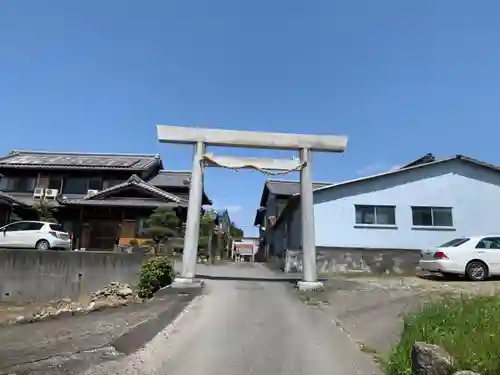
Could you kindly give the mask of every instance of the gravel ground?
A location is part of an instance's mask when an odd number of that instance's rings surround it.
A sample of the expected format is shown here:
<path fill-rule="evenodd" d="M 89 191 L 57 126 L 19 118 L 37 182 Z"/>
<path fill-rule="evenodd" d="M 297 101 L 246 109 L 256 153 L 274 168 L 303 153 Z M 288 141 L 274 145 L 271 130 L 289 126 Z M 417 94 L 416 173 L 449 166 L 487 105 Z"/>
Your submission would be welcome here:
<path fill-rule="evenodd" d="M 203 270 L 206 277 L 206 290 L 203 296 L 197 298 L 175 322 L 159 334 L 141 350 L 127 357 L 105 363 L 81 373 L 87 375 L 129 374 L 210 375 L 241 375 L 260 374 L 285 375 L 326 374 L 330 375 L 381 374 L 370 356 L 363 354 L 352 340 L 321 310 L 309 308 L 296 299 L 288 290 L 287 282 L 260 264 L 252 267 L 234 264 Z"/>
<path fill-rule="evenodd" d="M 444 295 L 479 294 L 490 294 L 500 292 L 500 280 L 490 280 L 483 282 L 469 282 L 462 279 L 456 280 L 449 280 L 438 277 L 421 278 L 417 277 L 357 277 L 355 278 L 334 278 L 326 283 L 326 292 L 316 295 L 312 302 L 319 302 L 324 310 L 340 323 L 355 341 L 361 345 L 365 351 L 385 355 L 399 338 L 401 332 L 404 314 L 421 308 L 426 302 L 440 298 Z"/>

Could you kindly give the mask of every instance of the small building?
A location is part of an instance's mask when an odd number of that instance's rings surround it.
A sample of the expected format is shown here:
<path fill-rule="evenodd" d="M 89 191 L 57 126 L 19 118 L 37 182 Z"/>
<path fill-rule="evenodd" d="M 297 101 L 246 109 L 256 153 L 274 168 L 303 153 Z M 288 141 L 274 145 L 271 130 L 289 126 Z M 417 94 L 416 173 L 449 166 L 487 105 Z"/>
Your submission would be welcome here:
<path fill-rule="evenodd" d="M 236 261 L 253 262 L 255 261 L 255 256 L 258 250 L 259 244 L 259 237 L 244 237 L 239 240 L 233 241 L 233 252 L 232 259 Z"/>
<path fill-rule="evenodd" d="M 72 234 L 73 248 L 109 250 L 120 244 L 126 245 L 133 239 L 146 239 L 145 222 L 156 207 L 168 207 L 174 210 L 182 223 L 186 220 L 190 181 L 190 172 L 163 170 L 163 162 L 159 155 L 68 153 L 29 151 L 13 151 L 0 159 L 0 225 L 18 219 L 37 219 L 36 204 L 41 198 L 51 207 L 54 217 Z M 204 192 L 202 205 L 211 205 L 210 201 Z"/>
<path fill-rule="evenodd" d="M 275 249 L 275 241 L 274 237 L 275 233 L 273 227 L 291 198 L 295 195 L 300 193 L 300 185 L 299 181 L 268 179 L 265 183 L 263 189 L 260 202 L 260 206 L 257 210 L 253 225 L 259 227 L 259 238 L 258 251 L 256 256 L 258 260 L 263 261 L 269 258 L 277 255 Z M 323 182 L 313 182 L 313 188 L 315 189 L 331 185 L 333 183 Z"/>
<path fill-rule="evenodd" d="M 500 168 L 463 155 L 459 155 L 438 161 L 432 154 L 427 155 L 397 170 L 322 187 L 314 190 L 314 213 L 316 246 L 320 249 L 366 249 L 393 250 L 402 249 L 419 250 L 436 246 L 456 237 L 496 233 L 500 232 Z M 286 249 L 301 249 L 300 198 L 297 194 L 290 200 L 273 227 L 273 242 L 276 253 L 284 256 Z"/>

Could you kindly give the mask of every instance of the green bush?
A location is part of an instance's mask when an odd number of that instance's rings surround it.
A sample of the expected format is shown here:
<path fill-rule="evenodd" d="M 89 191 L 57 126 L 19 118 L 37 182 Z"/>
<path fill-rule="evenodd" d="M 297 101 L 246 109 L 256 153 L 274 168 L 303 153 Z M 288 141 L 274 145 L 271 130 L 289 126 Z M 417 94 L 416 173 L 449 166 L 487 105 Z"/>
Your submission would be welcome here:
<path fill-rule="evenodd" d="M 441 346 L 455 358 L 458 369 L 475 371 L 483 375 L 500 375 L 500 296 L 473 296 L 475 297 L 448 298 L 444 300 L 427 305 L 422 311 L 408 315 L 405 319 L 403 332 L 400 342 L 394 347 L 385 364 L 387 375 L 411 375 L 411 348 L 415 341 L 420 341 Z"/>
<path fill-rule="evenodd" d="M 172 283 L 174 276 L 174 268 L 166 256 L 159 256 L 157 257 L 150 258 L 141 266 L 141 270 L 138 288 L 138 296 L 142 298 L 151 298 L 159 289 Z"/>
<path fill-rule="evenodd" d="M 135 238 L 133 238 L 129 240 L 129 245 L 133 246 L 137 246 L 139 243 L 137 239 Z"/>

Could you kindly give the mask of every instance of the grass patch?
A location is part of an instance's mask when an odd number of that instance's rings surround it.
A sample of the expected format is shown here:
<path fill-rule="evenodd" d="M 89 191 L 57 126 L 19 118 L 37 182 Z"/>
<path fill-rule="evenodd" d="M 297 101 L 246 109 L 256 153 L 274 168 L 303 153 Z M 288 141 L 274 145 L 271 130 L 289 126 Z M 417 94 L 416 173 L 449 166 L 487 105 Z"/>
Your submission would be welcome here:
<path fill-rule="evenodd" d="M 390 375 L 411 375 L 411 349 L 414 341 L 420 341 L 441 346 L 449 352 L 456 360 L 457 369 L 475 371 L 483 375 L 500 375 L 500 296 L 478 296 L 468 297 L 462 296 L 460 297 L 446 297 L 442 300 L 433 302 L 427 305 L 419 312 L 410 314 L 405 317 L 404 328 L 400 342 L 395 346 L 385 362 L 386 373 Z"/>

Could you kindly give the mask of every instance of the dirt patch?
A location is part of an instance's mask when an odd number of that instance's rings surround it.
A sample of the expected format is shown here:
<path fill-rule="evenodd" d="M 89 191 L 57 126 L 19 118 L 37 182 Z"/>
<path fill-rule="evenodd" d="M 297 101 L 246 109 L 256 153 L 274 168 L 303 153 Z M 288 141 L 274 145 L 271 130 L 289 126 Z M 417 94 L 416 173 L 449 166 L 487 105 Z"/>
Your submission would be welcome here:
<path fill-rule="evenodd" d="M 500 280 L 490 280 L 483 282 L 470 282 L 463 279 L 450 280 L 439 277 L 371 277 L 335 278 L 325 283 L 325 291 L 310 295 L 299 294 L 307 304 L 319 305 L 357 342 L 364 351 L 380 355 L 386 354 L 399 338 L 401 333 L 404 314 L 420 309 L 425 303 L 446 296 L 455 296 L 459 299 L 461 294 L 478 294 L 491 295 L 500 291 Z"/>
<path fill-rule="evenodd" d="M 39 375 L 76 374 L 94 364 L 124 356 L 140 348 L 166 326 L 200 291 L 193 291 L 180 293 L 171 288 L 160 293 L 153 299 L 141 304 L 133 304 L 117 309 L 108 309 L 91 314 L 45 320 L 34 324 L 13 325 L 0 328 L 0 365 L 0 375 L 14 374 L 21 375 Z"/>
<path fill-rule="evenodd" d="M 69 315 L 76 315 L 85 314 L 109 308 L 124 306 L 133 303 L 137 303 L 144 302 L 136 294 L 129 285 L 118 282 L 110 282 L 106 286 L 87 297 L 82 296 L 79 300 L 74 300 L 66 298 L 42 303 L 31 303 L 20 305 L 5 303 L 0 303 L 0 326 L 15 324 L 32 323 L 48 319 Z"/>

